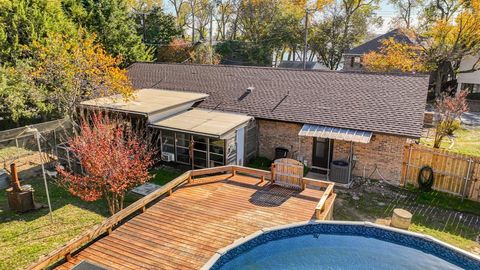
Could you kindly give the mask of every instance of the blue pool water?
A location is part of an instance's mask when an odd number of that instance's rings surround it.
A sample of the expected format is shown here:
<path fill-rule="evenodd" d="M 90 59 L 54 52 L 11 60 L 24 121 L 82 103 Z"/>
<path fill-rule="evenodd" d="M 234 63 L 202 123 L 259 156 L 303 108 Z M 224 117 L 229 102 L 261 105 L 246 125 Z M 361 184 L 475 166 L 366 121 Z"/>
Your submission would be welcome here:
<path fill-rule="evenodd" d="M 480 262 L 454 250 L 429 240 L 422 238 L 382 229 L 358 225 L 347 225 L 315 224 L 269 232 L 261 235 L 229 251 L 216 262 L 211 269 L 220 270 L 242 269 L 255 270 L 286 269 L 397 269 L 421 270 L 436 269 L 480 269 Z"/>

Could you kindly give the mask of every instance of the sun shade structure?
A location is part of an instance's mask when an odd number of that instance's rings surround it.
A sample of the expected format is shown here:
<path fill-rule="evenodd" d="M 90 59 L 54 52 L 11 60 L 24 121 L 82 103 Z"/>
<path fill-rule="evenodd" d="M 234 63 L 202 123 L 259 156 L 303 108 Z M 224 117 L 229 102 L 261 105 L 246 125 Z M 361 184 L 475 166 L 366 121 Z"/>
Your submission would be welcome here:
<path fill-rule="evenodd" d="M 316 125 L 304 124 L 302 128 L 298 134 L 299 136 L 303 136 L 323 138 L 339 140 L 354 142 L 365 143 L 369 143 L 372 136 L 372 132 L 359 130 L 342 128 L 338 128 L 326 126 Z"/>
<path fill-rule="evenodd" d="M 152 127 L 175 131 L 185 132 L 204 136 L 220 138 L 234 131 L 240 127 L 248 124 L 252 117 L 243 114 L 229 113 L 212 110 L 196 109 L 192 109 L 185 112 L 180 113 L 174 116 L 156 122 L 149 125 Z"/>
<path fill-rule="evenodd" d="M 191 104 L 203 100 L 209 96 L 208 94 L 187 92 L 183 91 L 173 91 L 154 89 L 141 89 L 135 92 L 135 96 L 132 100 L 125 101 L 121 95 L 116 95 L 108 97 L 103 97 L 82 102 L 81 105 L 90 106 L 120 111 L 124 111 L 143 114 L 152 114 L 168 110 L 182 105 Z"/>

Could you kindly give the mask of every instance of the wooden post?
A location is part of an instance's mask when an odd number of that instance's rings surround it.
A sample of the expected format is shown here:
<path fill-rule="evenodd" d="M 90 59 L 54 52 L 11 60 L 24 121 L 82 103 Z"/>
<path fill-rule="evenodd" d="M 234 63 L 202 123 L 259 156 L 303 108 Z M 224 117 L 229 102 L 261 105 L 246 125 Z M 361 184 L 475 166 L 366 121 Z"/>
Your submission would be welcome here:
<path fill-rule="evenodd" d="M 408 157 L 407 161 L 405 165 L 405 169 L 404 176 L 400 184 L 400 186 L 405 186 L 406 182 L 407 184 L 408 178 L 407 180 L 408 176 L 409 168 L 411 161 L 412 146 L 410 143 L 408 146 Z"/>
<path fill-rule="evenodd" d="M 171 196 L 172 194 L 172 189 L 171 189 L 168 191 L 168 195 Z"/>
<path fill-rule="evenodd" d="M 71 254 L 72 253 L 67 253 L 64 257 L 67 262 L 71 260 L 72 259 Z"/>
<path fill-rule="evenodd" d="M 272 163 L 271 168 L 271 182 L 274 183 L 275 181 L 275 163 Z"/>
<path fill-rule="evenodd" d="M 263 174 L 260 179 L 261 181 L 259 182 L 263 183 L 265 181 L 265 177 Z"/>
<path fill-rule="evenodd" d="M 464 184 L 462 192 L 462 202 L 466 196 L 467 186 L 470 179 L 470 173 L 473 161 L 472 157 L 471 159 L 470 157 L 468 161 L 468 166 L 467 170 Z"/>
<path fill-rule="evenodd" d="M 143 214 L 146 210 L 145 204 L 144 206 L 142 206 L 141 211 Z"/>
<path fill-rule="evenodd" d="M 12 187 L 15 192 L 20 192 L 22 191 L 21 188 L 15 163 L 13 163 L 10 165 L 11 173 L 11 177 Z"/>
<path fill-rule="evenodd" d="M 236 170 L 234 166 L 232 166 L 232 177 L 235 176 L 236 176 Z"/>

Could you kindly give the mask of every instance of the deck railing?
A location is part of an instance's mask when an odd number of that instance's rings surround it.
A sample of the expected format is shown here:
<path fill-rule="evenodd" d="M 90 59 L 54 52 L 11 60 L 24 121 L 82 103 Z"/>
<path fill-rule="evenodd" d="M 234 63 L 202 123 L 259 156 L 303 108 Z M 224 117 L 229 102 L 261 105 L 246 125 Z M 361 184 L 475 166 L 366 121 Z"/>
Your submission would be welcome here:
<path fill-rule="evenodd" d="M 71 254 L 83 247 L 102 235 L 111 233 L 115 226 L 129 217 L 135 214 L 144 212 L 149 204 L 158 199 L 164 195 L 171 195 L 176 188 L 188 182 L 194 181 L 196 177 L 221 173 L 231 173 L 233 177 L 238 173 L 246 175 L 258 177 L 262 181 L 269 181 L 270 171 L 232 165 L 218 167 L 194 170 L 188 171 L 177 177 L 160 188 L 133 203 L 117 213 L 106 219 L 101 223 L 68 242 L 64 245 L 56 250 L 42 257 L 36 262 L 26 269 L 34 270 L 43 269 L 63 259 L 68 260 L 71 258 Z M 329 182 L 311 179 L 307 178 L 303 178 L 304 182 L 303 186 L 310 185 L 325 187 L 326 189 L 317 206 L 315 212 L 315 217 L 318 218 L 325 212 L 325 204 L 327 200 L 333 193 L 333 183 Z"/>

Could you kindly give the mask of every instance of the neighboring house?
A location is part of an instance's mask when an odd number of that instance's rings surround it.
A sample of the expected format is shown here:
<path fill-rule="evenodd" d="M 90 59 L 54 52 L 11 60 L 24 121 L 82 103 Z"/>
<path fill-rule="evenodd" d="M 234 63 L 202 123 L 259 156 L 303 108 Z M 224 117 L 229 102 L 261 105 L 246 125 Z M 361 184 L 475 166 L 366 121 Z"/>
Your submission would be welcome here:
<path fill-rule="evenodd" d="M 400 29 L 395 29 L 386 33 L 364 43 L 358 46 L 351 49 L 343 54 L 344 62 L 343 66 L 343 70 L 364 70 L 363 61 L 363 56 L 368 53 L 373 51 L 375 52 L 379 52 L 383 44 L 382 42 L 387 39 L 392 38 L 396 41 L 400 43 L 411 44 L 415 43 Z"/>
<path fill-rule="evenodd" d="M 469 106 L 471 111 L 480 111 L 480 69 L 472 72 L 466 72 L 462 73 L 462 71 L 468 71 L 474 69 L 479 69 L 480 65 L 478 62 L 480 56 L 466 56 L 461 61 L 459 69 L 460 73 L 459 72 L 457 76 L 458 90 L 465 89 L 471 91 L 468 97 L 469 101 Z"/>
<path fill-rule="evenodd" d="M 284 60 L 286 61 L 281 61 L 279 65 L 278 64 L 278 68 L 297 69 L 303 69 L 303 61 L 288 61 Z M 306 64 L 306 70 L 327 70 L 329 69 L 322 64 L 318 62 L 314 61 L 307 61 Z"/>
<path fill-rule="evenodd" d="M 346 160 L 353 174 L 385 179 L 398 183 L 400 179 L 404 146 L 409 139 L 417 139 L 421 136 L 428 78 L 420 75 L 402 75 L 324 71 L 308 71 L 236 66 L 219 66 L 172 64 L 136 63 L 128 67 L 128 74 L 135 88 L 140 90 L 137 95 L 137 100 L 124 103 L 116 101 L 94 100 L 82 103 L 87 107 L 95 106 L 143 116 L 149 127 L 161 133 L 161 142 L 164 159 L 199 168 L 230 164 L 244 164 L 256 156 L 264 156 L 271 159 L 275 158 L 277 148 L 288 149 L 288 157 L 300 160 L 314 171 L 328 175 L 334 160 Z M 193 144 L 193 159 L 188 150 Z"/>

